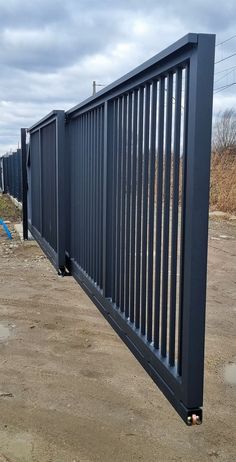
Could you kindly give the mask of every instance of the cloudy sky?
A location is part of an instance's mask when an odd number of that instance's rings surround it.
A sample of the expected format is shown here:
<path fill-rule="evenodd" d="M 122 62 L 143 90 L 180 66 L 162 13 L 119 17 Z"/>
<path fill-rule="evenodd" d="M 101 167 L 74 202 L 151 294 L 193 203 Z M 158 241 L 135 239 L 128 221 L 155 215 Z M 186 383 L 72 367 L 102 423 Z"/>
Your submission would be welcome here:
<path fill-rule="evenodd" d="M 217 34 L 217 44 L 236 34 L 236 8 L 235 0 L 216 1 L 212 0 L 183 1 L 155 0 L 31 0 L 0 0 L 0 155 L 16 147 L 19 140 L 19 131 L 21 127 L 28 127 L 53 109 L 68 109 L 92 94 L 92 80 L 107 85 L 189 32 L 208 32 Z M 227 107 L 236 107 L 236 85 L 226 88 L 221 88 L 236 81 L 236 55 L 216 65 L 215 86 L 218 90 L 214 97 L 214 113 Z M 236 52 L 236 37 L 216 47 L 216 62 Z"/>

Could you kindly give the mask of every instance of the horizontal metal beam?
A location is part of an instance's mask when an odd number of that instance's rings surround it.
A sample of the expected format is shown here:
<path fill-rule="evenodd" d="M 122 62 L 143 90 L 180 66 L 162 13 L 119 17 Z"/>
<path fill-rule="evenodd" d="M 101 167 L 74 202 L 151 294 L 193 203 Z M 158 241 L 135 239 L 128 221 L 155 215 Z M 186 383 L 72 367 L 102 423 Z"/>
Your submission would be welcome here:
<path fill-rule="evenodd" d="M 107 95 L 125 84 L 126 84 L 135 77 L 139 76 L 140 77 L 148 70 L 160 63 L 166 59 L 170 60 L 173 55 L 181 53 L 186 49 L 189 49 L 197 45 L 198 39 L 198 34 L 189 33 L 177 41 L 173 44 L 162 51 L 133 70 L 98 92 L 98 93 L 75 106 L 66 112 L 66 115 L 69 116 L 74 112 L 85 107 L 93 102 L 98 101 L 103 95 Z"/>
<path fill-rule="evenodd" d="M 58 114 L 64 114 L 64 110 L 54 110 L 52 111 L 29 128 L 28 127 L 27 132 L 32 133 L 38 129 L 43 127 L 46 125 L 47 125 L 55 120 L 56 120 Z"/>

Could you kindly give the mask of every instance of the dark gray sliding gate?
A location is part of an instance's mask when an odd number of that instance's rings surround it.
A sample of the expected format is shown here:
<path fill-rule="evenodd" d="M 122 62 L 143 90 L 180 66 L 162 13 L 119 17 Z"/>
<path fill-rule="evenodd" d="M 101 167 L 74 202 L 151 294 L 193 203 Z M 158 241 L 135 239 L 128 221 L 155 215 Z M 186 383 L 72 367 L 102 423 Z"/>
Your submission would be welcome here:
<path fill-rule="evenodd" d="M 202 419 L 204 345 L 209 180 L 214 52 L 215 36 L 203 34 L 189 34 L 141 66 L 79 105 L 66 112 L 65 130 L 66 150 L 64 146 L 64 128 L 63 115 L 60 111 L 52 113 L 30 129 L 30 190 L 32 217 L 29 227 L 44 249 L 50 248 L 49 256 L 58 268 L 65 265 L 84 288 L 102 313 L 127 345 L 187 424 L 200 423 Z M 57 204 L 64 199 L 68 207 Z M 59 255 L 59 260 L 51 257 L 55 254 Z"/>

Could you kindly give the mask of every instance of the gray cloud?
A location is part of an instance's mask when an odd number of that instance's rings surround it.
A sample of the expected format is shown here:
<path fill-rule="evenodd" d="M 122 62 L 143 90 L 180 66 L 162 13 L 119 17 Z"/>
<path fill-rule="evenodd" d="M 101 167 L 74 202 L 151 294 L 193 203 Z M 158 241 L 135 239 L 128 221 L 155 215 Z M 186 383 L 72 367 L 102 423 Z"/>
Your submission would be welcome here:
<path fill-rule="evenodd" d="M 46 0 L 33 0 L 35 1 L 26 0 L 22 2 L 18 0 L 8 0 L 7 2 L 1 1 L 0 6 L 1 13 L 0 18 L 0 23 L 1 27 L 9 27 L 14 29 L 18 24 L 26 28 L 38 27 L 39 26 L 46 23 L 48 24 L 57 22 L 61 20 L 62 22 L 66 19 L 67 11 L 66 2 L 59 0 L 54 0 L 50 2 Z"/>
<path fill-rule="evenodd" d="M 46 0 L 26 0 L 22 2 L 18 0 L 0 1 L 0 108 L 1 112 L 0 129 L 0 153 L 16 145 L 21 126 L 29 126 L 52 109 L 68 109 L 91 94 L 92 79 L 107 84 L 133 68 L 188 32 L 216 32 L 218 42 L 227 38 L 235 33 L 235 10 L 234 1 L 220 2 L 216 4 L 214 0 L 182 1 L 177 2 L 149 0 L 121 0 L 116 3 L 111 0 Z M 214 103 L 215 110 L 236 104 L 235 90 L 232 88 L 217 94 Z M 236 39 L 216 48 L 217 61 L 236 51 Z M 217 71 L 236 64 L 236 59 L 232 58 L 215 66 Z M 216 85 L 220 85 L 233 80 L 234 76 L 233 71 L 229 76 L 219 80 Z"/>
<path fill-rule="evenodd" d="M 188 0 L 190 1 L 172 2 L 168 2 L 168 9 L 170 13 L 181 17 L 185 24 L 188 24 L 200 26 L 202 32 L 221 32 L 225 31 L 231 27 L 235 27 L 235 2 L 230 0 L 225 1 L 205 0 Z"/>

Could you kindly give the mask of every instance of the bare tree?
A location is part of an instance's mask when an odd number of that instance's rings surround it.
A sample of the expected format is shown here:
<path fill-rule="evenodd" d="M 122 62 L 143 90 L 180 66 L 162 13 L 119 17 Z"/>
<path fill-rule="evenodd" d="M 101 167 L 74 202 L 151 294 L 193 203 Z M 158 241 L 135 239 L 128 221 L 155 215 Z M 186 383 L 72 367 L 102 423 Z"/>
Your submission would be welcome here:
<path fill-rule="evenodd" d="M 218 113 L 214 126 L 213 135 L 213 148 L 216 153 L 221 154 L 227 151 L 236 155 L 236 111 L 232 108 Z"/>

